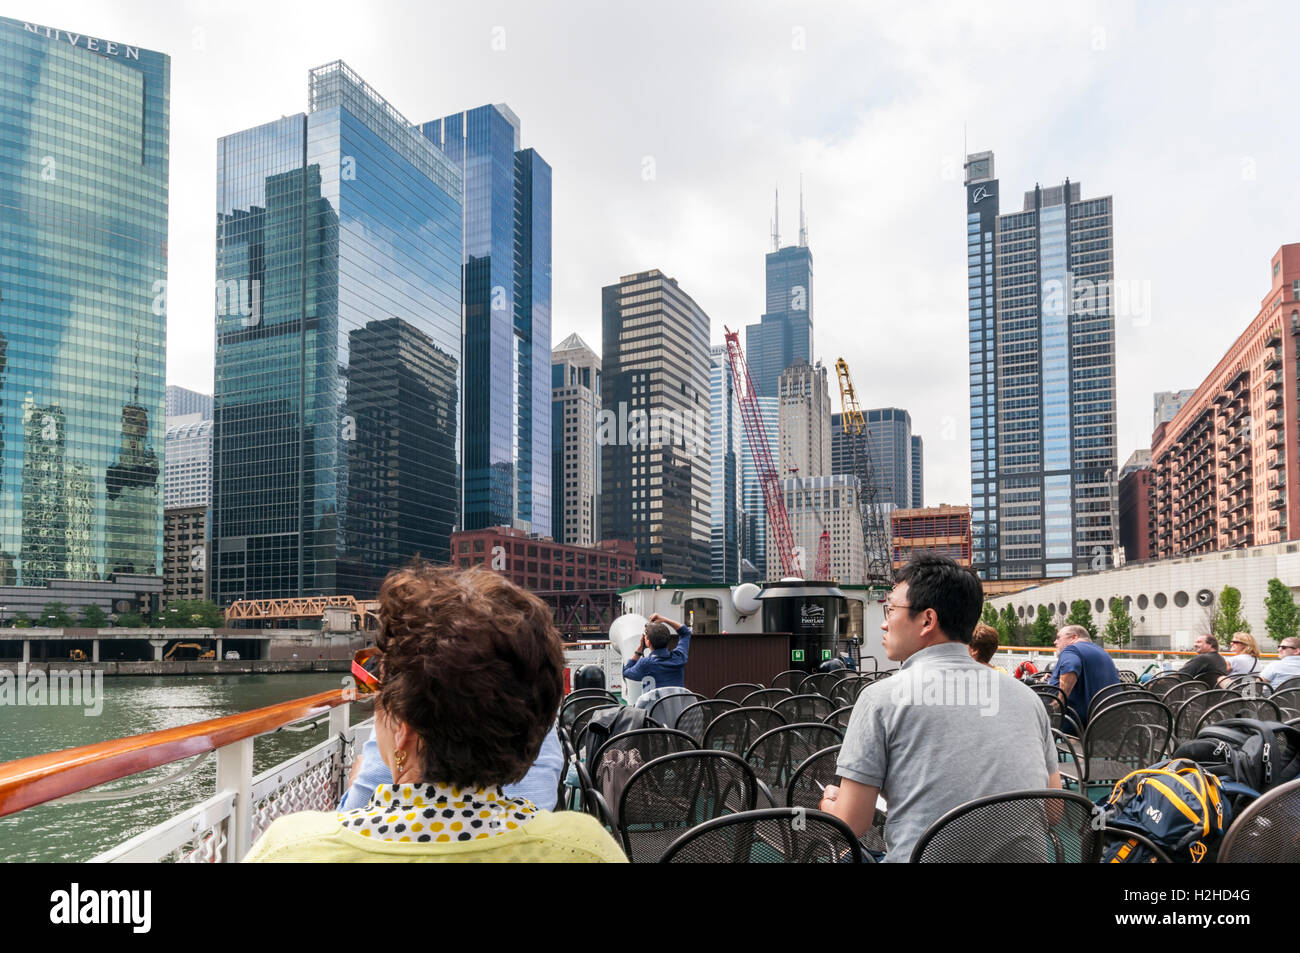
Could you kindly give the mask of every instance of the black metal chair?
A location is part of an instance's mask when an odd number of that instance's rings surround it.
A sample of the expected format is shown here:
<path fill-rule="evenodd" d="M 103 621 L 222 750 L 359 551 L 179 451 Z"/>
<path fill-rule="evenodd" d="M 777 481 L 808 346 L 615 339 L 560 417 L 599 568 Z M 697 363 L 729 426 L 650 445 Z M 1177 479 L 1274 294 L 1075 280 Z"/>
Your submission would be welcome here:
<path fill-rule="evenodd" d="M 1067 739 L 1066 746 L 1071 762 L 1061 764 L 1062 776 L 1078 785 L 1081 791 L 1091 786 L 1112 784 L 1132 771 L 1149 766 L 1162 758 L 1170 742 L 1173 717 L 1168 708 L 1155 698 L 1143 698 L 1129 701 L 1121 701 L 1103 708 L 1087 725 L 1077 746 Z M 1058 752 L 1062 743 L 1058 737 Z"/>
<path fill-rule="evenodd" d="M 865 673 L 865 663 L 871 662 L 871 672 L 873 673 L 879 670 L 879 663 L 875 656 L 871 655 L 863 655 L 858 660 L 858 664 L 859 672 Z"/>
<path fill-rule="evenodd" d="M 1112 699 L 1117 696 L 1126 695 L 1132 693 L 1138 693 L 1138 697 L 1151 697 L 1144 690 L 1132 685 L 1121 682 L 1106 686 L 1094 693 L 1089 703 L 1088 716 L 1089 720 L 1103 706 L 1107 699 Z"/>
<path fill-rule="evenodd" d="M 1188 699 L 1207 690 L 1203 683 L 1196 680 L 1181 680 L 1166 689 L 1162 695 L 1158 696 L 1167 707 L 1176 712 L 1179 706 Z"/>
<path fill-rule="evenodd" d="M 834 727 L 819 723 L 795 723 L 770 730 L 761 735 L 748 747 L 743 756 L 769 791 L 775 806 L 784 806 L 786 790 L 795 769 L 813 754 L 831 745 L 841 744 L 843 738 L 842 733 Z"/>
<path fill-rule="evenodd" d="M 815 753 L 796 767 L 785 792 L 787 806 L 819 809 L 825 786 L 838 783 L 837 765 L 841 744 L 835 744 Z M 882 853 L 886 850 L 885 833 L 887 814 L 878 798 L 877 807 L 871 828 L 858 839 L 864 850 Z"/>
<path fill-rule="evenodd" d="M 618 696 L 614 693 L 607 689 L 597 688 L 582 688 L 573 691 L 564 696 L 563 702 L 565 703 L 579 698 L 590 697 L 604 697 L 616 702 L 618 701 Z"/>
<path fill-rule="evenodd" d="M 687 751 L 661 757 L 641 767 L 629 778 L 619 798 L 617 820 L 619 836 L 626 855 L 632 863 L 657 862 L 669 846 L 690 829 L 717 817 L 753 810 L 757 804 L 759 783 L 752 769 L 737 755 L 719 751 Z"/>
<path fill-rule="evenodd" d="M 741 704 L 744 697 L 766 687 L 755 683 L 735 683 L 724 686 L 716 692 L 714 698 L 728 700 Z"/>
<path fill-rule="evenodd" d="M 847 729 L 855 706 L 849 705 L 837 709 L 823 719 L 822 722 L 837 729 L 843 734 Z"/>
<path fill-rule="evenodd" d="M 1165 672 L 1155 676 L 1141 686 L 1158 697 L 1162 695 L 1175 685 L 1191 680 L 1189 677 L 1177 672 Z"/>
<path fill-rule="evenodd" d="M 819 722 L 834 711 L 838 706 L 826 697 L 820 695 L 798 694 L 779 702 L 773 706 L 773 710 L 781 714 L 788 723 L 805 722 Z"/>
<path fill-rule="evenodd" d="M 1300 686 L 1276 690 L 1269 696 L 1269 700 L 1282 712 L 1283 719 L 1288 719 L 1300 717 Z"/>
<path fill-rule="evenodd" d="M 828 696 L 836 707 L 849 706 L 853 705 L 857 698 L 871 682 L 860 675 L 851 675 L 837 681 L 832 687 Z"/>
<path fill-rule="evenodd" d="M 1195 727 L 1201 716 L 1213 706 L 1222 702 L 1239 699 L 1239 695 L 1225 689 L 1209 689 L 1202 686 L 1203 690 L 1184 700 L 1174 711 L 1173 733 L 1175 746 L 1195 737 Z"/>
<path fill-rule="evenodd" d="M 787 688 L 766 688 L 751 693 L 739 702 L 742 708 L 755 706 L 766 707 L 773 707 L 776 703 L 791 697 L 793 693 Z"/>
<path fill-rule="evenodd" d="M 806 678 L 808 673 L 801 670 L 788 670 L 779 673 L 770 680 L 770 686 L 773 688 L 787 688 L 793 693 L 797 691 L 799 684 Z"/>
<path fill-rule="evenodd" d="M 909 859 L 914 863 L 1098 863 L 1104 845 L 1103 826 L 1097 819 L 1102 810 L 1081 794 L 1058 790 L 1039 790 L 1008 793 L 979 798 L 950 810 L 931 825 L 916 843 Z"/>
<path fill-rule="evenodd" d="M 1073 720 L 1068 726 L 1063 722 L 1068 711 L 1067 695 L 1058 687 L 1044 684 L 1037 684 L 1028 686 L 1043 702 L 1047 711 L 1050 726 L 1054 729 L 1065 731 L 1069 727 L 1074 734 Z"/>
<path fill-rule="evenodd" d="M 714 819 L 687 832 L 671 844 L 661 859 L 660 863 L 863 863 L 862 851 L 848 826 L 837 817 L 820 811 L 795 808 L 766 808 Z"/>
<path fill-rule="evenodd" d="M 692 704 L 706 699 L 696 693 L 683 690 L 664 695 L 649 705 L 647 712 L 647 717 L 656 724 L 663 727 L 672 727 L 681 713 Z M 666 688 L 657 691 L 669 692 L 671 690 Z"/>
<path fill-rule="evenodd" d="M 839 672 L 818 672 L 810 675 L 801 682 L 796 694 L 801 695 L 818 694 L 827 696 L 831 688 L 839 679 Z"/>
<path fill-rule="evenodd" d="M 1300 863 L 1300 778 L 1281 785 L 1266 793 L 1245 809 L 1231 825 L 1218 851 L 1218 863 Z"/>
<path fill-rule="evenodd" d="M 703 738 L 705 730 L 714 719 L 724 712 L 741 707 L 734 702 L 722 699 L 710 699 L 688 706 L 678 717 L 672 727 L 689 735 L 699 743 Z"/>
<path fill-rule="evenodd" d="M 757 738 L 766 732 L 786 724 L 790 721 L 776 710 L 757 706 L 729 710 L 717 716 L 706 728 L 700 743 L 702 749 L 727 751 L 741 756 Z"/>
<path fill-rule="evenodd" d="M 1132 685 L 1138 683 L 1138 674 L 1132 671 L 1125 669 L 1121 669 L 1117 671 L 1121 681 Z"/>
<path fill-rule="evenodd" d="M 1286 690 L 1300 687 L 1300 675 L 1294 675 L 1272 685 L 1273 693 Z"/>
<path fill-rule="evenodd" d="M 573 750 L 581 757 L 590 756 L 593 752 L 585 751 L 585 741 L 584 736 L 587 727 L 593 717 L 598 713 L 607 709 L 622 707 L 622 706 L 607 704 L 601 706 L 586 708 L 575 719 L 569 729 L 569 734 Z"/>
<path fill-rule="evenodd" d="M 588 709 L 602 707 L 619 703 L 607 693 L 599 695 L 583 695 L 569 698 L 562 704 L 559 715 L 559 728 L 571 729 L 574 722 L 580 714 Z"/>
<path fill-rule="evenodd" d="M 1203 727 L 1221 722 L 1230 718 L 1248 718 L 1269 721 L 1282 721 L 1282 714 L 1278 706 L 1271 699 L 1237 697 L 1219 702 L 1205 711 L 1195 723 L 1192 733 L 1194 738 Z"/>
<path fill-rule="evenodd" d="M 683 732 L 664 728 L 646 728 L 621 733 L 610 738 L 590 757 L 587 767 L 592 778 L 598 781 L 601 763 L 607 755 L 617 751 L 628 752 L 635 751 L 642 764 L 663 756 L 681 751 L 698 750 L 698 745 L 693 738 Z"/>

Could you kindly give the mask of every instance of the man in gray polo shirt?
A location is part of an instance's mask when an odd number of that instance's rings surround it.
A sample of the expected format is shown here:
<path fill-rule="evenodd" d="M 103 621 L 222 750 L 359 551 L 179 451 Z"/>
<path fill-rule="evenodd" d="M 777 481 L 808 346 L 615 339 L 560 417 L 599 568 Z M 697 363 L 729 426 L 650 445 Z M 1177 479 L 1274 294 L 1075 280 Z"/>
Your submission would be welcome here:
<path fill-rule="evenodd" d="M 899 672 L 868 687 L 857 699 L 838 759 L 839 786 L 827 786 L 821 808 L 842 818 L 859 836 L 871 826 L 878 796 L 883 795 L 888 805 L 886 862 L 907 862 L 920 836 L 944 813 L 975 798 L 1012 791 L 1061 787 L 1056 751 L 1043 702 L 1025 685 L 972 659 L 967 649 L 983 603 L 982 585 L 974 573 L 941 556 L 922 555 L 904 566 L 886 603 L 883 642 L 888 659 L 902 663 Z"/>

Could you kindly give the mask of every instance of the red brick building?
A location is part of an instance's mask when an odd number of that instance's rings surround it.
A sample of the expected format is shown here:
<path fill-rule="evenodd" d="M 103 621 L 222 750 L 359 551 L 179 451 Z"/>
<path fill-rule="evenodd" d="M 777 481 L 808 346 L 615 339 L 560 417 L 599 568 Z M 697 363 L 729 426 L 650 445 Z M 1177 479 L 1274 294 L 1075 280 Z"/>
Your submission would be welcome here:
<path fill-rule="evenodd" d="M 1300 439 L 1298 433 L 1297 370 L 1300 353 L 1300 243 L 1282 246 L 1271 260 L 1271 284 L 1260 311 L 1172 421 L 1157 426 L 1152 439 L 1152 556 L 1160 558 L 1204 553 L 1294 539 L 1300 536 Z"/>
<path fill-rule="evenodd" d="M 1151 558 L 1151 537 L 1152 523 L 1150 507 L 1151 472 L 1150 466 L 1142 466 L 1122 475 L 1118 485 L 1119 534 L 1120 544 L 1125 552 L 1125 560 L 1129 562 L 1145 560 Z"/>
<path fill-rule="evenodd" d="M 547 538 L 539 538 L 509 527 L 494 527 L 480 530 L 455 532 L 451 536 L 452 563 L 459 568 L 486 565 L 499 571 L 517 585 L 532 591 L 614 589 L 638 584 L 660 582 L 663 576 L 636 569 L 636 546 L 630 541 L 602 541 L 593 547 L 559 544 Z"/>
<path fill-rule="evenodd" d="M 914 555 L 923 552 L 947 556 L 962 566 L 971 566 L 971 518 L 969 506 L 940 505 L 933 507 L 896 509 L 891 512 L 893 567 L 897 570 Z"/>

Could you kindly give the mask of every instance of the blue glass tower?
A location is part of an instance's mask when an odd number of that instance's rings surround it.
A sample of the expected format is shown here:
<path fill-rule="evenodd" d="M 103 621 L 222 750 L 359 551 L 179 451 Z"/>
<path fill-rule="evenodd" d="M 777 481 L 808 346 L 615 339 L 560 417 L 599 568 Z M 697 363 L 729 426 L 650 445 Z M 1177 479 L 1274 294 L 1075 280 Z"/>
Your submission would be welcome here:
<path fill-rule="evenodd" d="M 52 579 L 103 580 L 114 574 L 161 576 L 163 524 L 161 459 L 164 441 L 166 254 L 168 204 L 169 56 L 124 43 L 0 17 L 0 585 L 40 586 Z"/>
<path fill-rule="evenodd" d="M 473 530 L 501 524 L 552 536 L 551 373 L 551 168 L 533 149 L 520 149 L 520 120 L 503 104 L 484 106 L 423 124 L 420 131 L 458 166 L 464 177 L 464 242 L 465 440 L 463 528 Z"/>
<path fill-rule="evenodd" d="M 779 206 L 773 225 L 773 251 L 766 255 L 765 266 L 766 310 L 759 323 L 746 326 L 746 361 L 756 394 L 760 397 L 778 397 L 781 372 L 801 358 L 808 364 L 813 364 L 813 267 L 811 251 L 807 246 L 807 230 L 804 222 L 801 194 L 799 244 L 780 248 L 779 229 Z"/>
<path fill-rule="evenodd" d="M 310 111 L 218 140 L 217 335 L 213 441 L 213 597 L 223 605 L 236 598 L 332 594 L 372 595 L 386 572 L 418 554 L 437 562 L 449 559 L 449 536 L 459 517 L 461 342 L 461 172 L 342 62 L 310 71 Z"/>

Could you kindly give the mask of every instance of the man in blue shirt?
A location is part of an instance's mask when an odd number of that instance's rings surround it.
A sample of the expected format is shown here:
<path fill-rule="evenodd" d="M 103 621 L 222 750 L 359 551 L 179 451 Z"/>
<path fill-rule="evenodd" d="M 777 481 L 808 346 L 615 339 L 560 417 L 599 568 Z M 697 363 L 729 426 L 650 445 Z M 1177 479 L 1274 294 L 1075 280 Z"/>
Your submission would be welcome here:
<path fill-rule="evenodd" d="M 623 669 L 624 680 L 642 682 L 642 692 L 664 687 L 684 687 L 684 670 L 688 660 L 689 644 L 692 632 L 688 627 L 654 612 L 650 617 L 638 649 Z M 676 631 L 676 644 L 672 645 Z"/>
<path fill-rule="evenodd" d="M 1097 691 L 1121 681 L 1116 667 L 1106 651 L 1092 642 L 1086 629 L 1078 625 L 1068 625 L 1059 630 L 1055 642 L 1058 659 L 1052 673 L 1050 684 L 1057 686 L 1067 695 L 1068 704 L 1081 728 L 1086 724 L 1090 703 Z"/>

